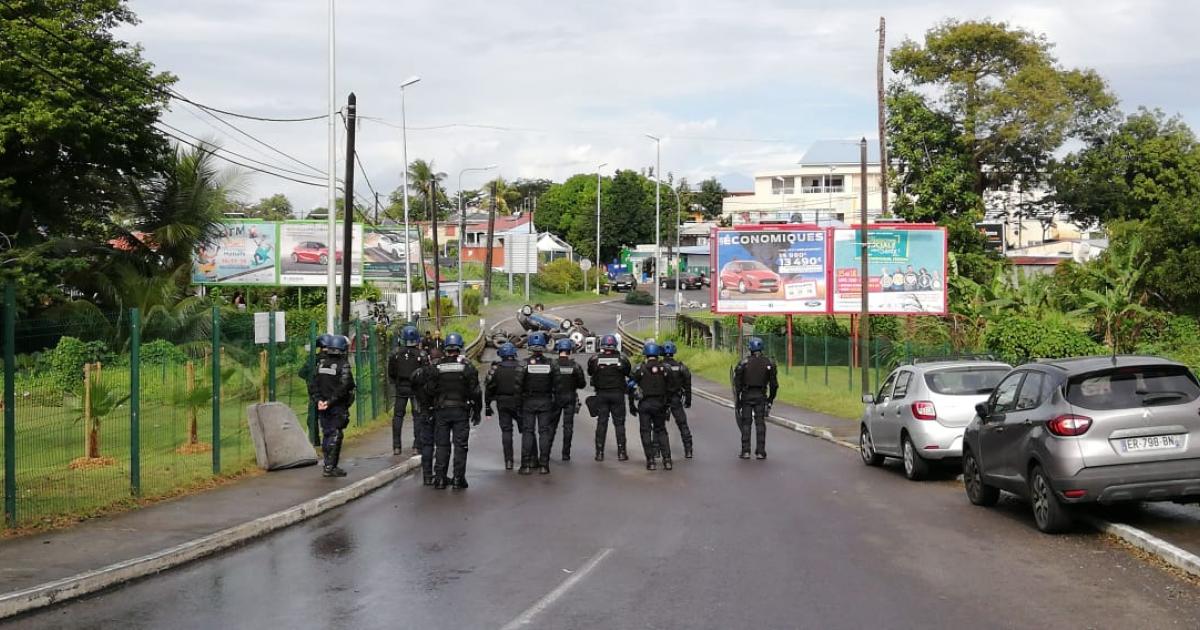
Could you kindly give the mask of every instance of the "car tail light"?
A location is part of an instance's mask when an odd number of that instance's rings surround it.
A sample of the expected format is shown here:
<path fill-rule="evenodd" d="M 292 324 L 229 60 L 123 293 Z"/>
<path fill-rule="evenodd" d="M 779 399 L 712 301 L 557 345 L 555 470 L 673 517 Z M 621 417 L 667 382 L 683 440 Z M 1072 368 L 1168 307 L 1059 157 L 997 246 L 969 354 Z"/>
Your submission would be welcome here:
<path fill-rule="evenodd" d="M 1064 491 L 1063 493 L 1066 498 L 1073 499 L 1083 498 L 1087 492 L 1085 489 L 1073 489 Z"/>
<path fill-rule="evenodd" d="M 1047 423 L 1047 428 L 1053 435 L 1066 437 L 1083 435 L 1089 430 L 1093 422 L 1090 417 L 1071 414 L 1065 414 L 1054 418 Z"/>
<path fill-rule="evenodd" d="M 937 413 L 934 404 L 930 401 L 919 401 L 912 403 L 911 408 L 914 418 L 921 420 L 937 420 Z"/>

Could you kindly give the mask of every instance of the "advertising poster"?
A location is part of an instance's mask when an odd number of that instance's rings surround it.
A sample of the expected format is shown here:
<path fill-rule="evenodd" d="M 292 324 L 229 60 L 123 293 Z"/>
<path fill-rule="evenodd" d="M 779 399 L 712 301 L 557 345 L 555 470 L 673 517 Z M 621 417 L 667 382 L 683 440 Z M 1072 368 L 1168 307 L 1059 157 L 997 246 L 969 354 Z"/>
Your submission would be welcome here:
<path fill-rule="evenodd" d="M 327 266 L 331 252 L 327 245 L 328 229 L 326 222 L 315 221 L 311 222 L 298 221 L 279 223 L 279 283 L 284 286 L 324 286 L 327 282 Z M 362 259 L 363 228 L 361 224 L 354 224 L 352 234 L 352 265 L 351 286 L 362 286 Z M 344 255 L 341 242 L 342 228 L 340 222 L 337 229 L 338 239 L 334 252 L 336 264 L 337 282 L 341 284 Z"/>
<path fill-rule="evenodd" d="M 419 265 L 419 249 L 418 232 L 413 229 L 413 235 L 407 247 L 403 227 L 394 228 L 368 226 L 363 237 L 363 272 L 366 278 L 404 278 L 406 258 L 411 260 L 411 265 Z"/>
<path fill-rule="evenodd" d="M 945 279 L 947 259 L 946 252 L 946 233 L 942 227 L 903 227 L 870 229 L 868 233 L 868 296 L 870 312 L 874 314 L 945 314 L 947 301 Z M 861 249 L 858 242 L 859 231 L 854 229 L 834 229 L 833 234 L 833 311 L 839 313 L 858 313 L 861 307 Z"/>
<path fill-rule="evenodd" d="M 277 242 L 277 224 L 269 222 L 247 222 L 229 222 L 220 226 L 207 242 L 197 247 L 194 253 L 192 283 L 197 284 L 258 285 L 272 285 L 276 283 Z"/>
<path fill-rule="evenodd" d="M 826 231 L 814 227 L 791 225 L 757 225 L 715 230 L 712 242 L 714 311 L 718 313 L 826 313 L 828 308 L 828 276 Z"/>

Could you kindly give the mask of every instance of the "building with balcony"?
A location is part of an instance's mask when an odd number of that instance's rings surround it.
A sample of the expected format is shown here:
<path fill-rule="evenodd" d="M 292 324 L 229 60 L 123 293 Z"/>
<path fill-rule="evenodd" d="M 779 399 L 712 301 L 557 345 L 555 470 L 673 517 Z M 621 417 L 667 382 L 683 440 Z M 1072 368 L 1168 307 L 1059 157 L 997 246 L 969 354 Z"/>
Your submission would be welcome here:
<path fill-rule="evenodd" d="M 864 183 L 861 174 L 860 142 L 848 140 L 824 140 L 813 143 L 805 152 L 799 163 L 792 166 L 760 172 L 754 175 L 754 190 L 752 194 L 737 194 L 726 197 L 723 202 L 723 215 L 735 224 L 754 223 L 814 223 L 835 225 L 855 222 L 861 207 L 860 194 L 865 185 L 868 195 L 867 207 L 869 220 L 874 221 L 881 215 L 879 149 L 877 140 L 868 140 L 867 178 Z"/>

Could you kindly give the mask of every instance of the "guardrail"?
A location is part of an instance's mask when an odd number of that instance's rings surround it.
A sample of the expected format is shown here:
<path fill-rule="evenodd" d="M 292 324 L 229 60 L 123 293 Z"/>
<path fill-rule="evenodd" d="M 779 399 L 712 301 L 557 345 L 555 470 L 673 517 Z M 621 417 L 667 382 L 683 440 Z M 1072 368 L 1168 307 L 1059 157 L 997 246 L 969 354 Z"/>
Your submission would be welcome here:
<path fill-rule="evenodd" d="M 621 316 L 618 314 L 616 324 L 616 331 L 620 337 L 621 341 L 622 349 L 628 356 L 641 356 L 645 341 L 636 337 L 625 327 Z"/>
<path fill-rule="evenodd" d="M 466 345 L 464 352 L 465 356 L 469 359 L 478 361 L 481 356 L 486 345 L 486 339 L 485 335 L 486 327 L 486 322 L 484 318 L 479 318 L 479 333 L 476 338 Z"/>

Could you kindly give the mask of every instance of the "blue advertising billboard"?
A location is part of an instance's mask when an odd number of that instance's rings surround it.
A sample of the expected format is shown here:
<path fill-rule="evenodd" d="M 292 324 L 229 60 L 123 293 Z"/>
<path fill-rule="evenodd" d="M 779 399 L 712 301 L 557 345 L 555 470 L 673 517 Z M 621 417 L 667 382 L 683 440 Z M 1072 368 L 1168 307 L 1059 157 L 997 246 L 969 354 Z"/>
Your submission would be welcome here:
<path fill-rule="evenodd" d="M 240 221 L 220 224 L 194 252 L 192 278 L 193 284 L 264 285 L 276 284 L 277 244 L 277 224 L 263 221 Z"/>
<path fill-rule="evenodd" d="M 826 313 L 828 309 L 828 264 L 827 231 L 814 226 L 794 225 L 741 225 L 728 228 L 716 228 L 712 241 L 712 284 L 714 312 L 728 314 L 777 313 Z"/>
<path fill-rule="evenodd" d="M 871 314 L 945 314 L 947 303 L 946 273 L 947 267 L 947 238 L 945 228 L 922 225 L 907 225 L 882 228 L 868 228 L 868 303 Z M 858 229 L 834 229 L 833 234 L 833 311 L 837 313 L 858 313 L 861 308 L 861 248 Z"/>

